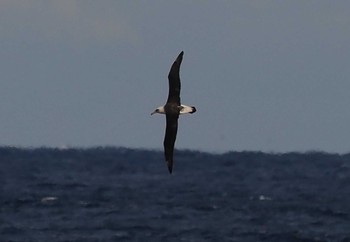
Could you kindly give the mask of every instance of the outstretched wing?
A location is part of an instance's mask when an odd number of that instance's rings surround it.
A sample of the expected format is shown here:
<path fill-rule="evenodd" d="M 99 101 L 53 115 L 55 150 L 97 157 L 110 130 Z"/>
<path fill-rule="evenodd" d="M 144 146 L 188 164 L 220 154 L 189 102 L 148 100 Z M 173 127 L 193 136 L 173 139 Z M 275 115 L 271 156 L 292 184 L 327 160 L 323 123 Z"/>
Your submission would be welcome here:
<path fill-rule="evenodd" d="M 180 67 L 183 57 L 184 52 L 182 51 L 178 56 L 174 63 L 173 64 L 168 75 L 169 83 L 169 92 L 168 96 L 167 103 L 171 102 L 176 103 L 179 105 L 180 105 L 180 92 L 181 86 L 179 73 L 180 71 Z"/>
<path fill-rule="evenodd" d="M 172 114 L 167 114 L 166 117 L 166 129 L 165 136 L 163 144 L 164 146 L 165 158 L 170 173 L 172 173 L 173 161 L 173 156 L 174 146 L 176 138 L 178 125 L 178 119 L 179 115 L 177 113 L 176 115 Z"/>

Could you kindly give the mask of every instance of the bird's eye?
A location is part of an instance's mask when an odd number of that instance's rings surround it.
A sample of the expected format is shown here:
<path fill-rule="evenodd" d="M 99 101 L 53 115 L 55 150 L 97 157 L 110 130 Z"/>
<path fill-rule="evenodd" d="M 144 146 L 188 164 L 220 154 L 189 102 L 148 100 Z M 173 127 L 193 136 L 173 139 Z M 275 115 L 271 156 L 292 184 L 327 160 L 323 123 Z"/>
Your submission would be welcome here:
<path fill-rule="evenodd" d="M 158 110 L 160 109 L 156 109 L 156 112 L 160 111 Z"/>

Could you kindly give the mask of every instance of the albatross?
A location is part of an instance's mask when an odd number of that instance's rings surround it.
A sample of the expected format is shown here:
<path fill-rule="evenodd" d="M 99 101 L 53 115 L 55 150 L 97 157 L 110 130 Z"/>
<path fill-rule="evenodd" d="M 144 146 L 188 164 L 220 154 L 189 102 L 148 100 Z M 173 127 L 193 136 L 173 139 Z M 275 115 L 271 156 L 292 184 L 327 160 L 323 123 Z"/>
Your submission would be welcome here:
<path fill-rule="evenodd" d="M 172 65 L 170 71 L 168 75 L 169 85 L 169 89 L 168 98 L 166 104 L 155 109 L 151 114 L 152 115 L 156 113 L 166 115 L 166 127 L 165 136 L 163 144 L 164 146 L 164 152 L 165 158 L 168 168 L 170 174 L 172 173 L 173 163 L 173 156 L 174 146 L 176 138 L 178 126 L 178 121 L 179 115 L 184 114 L 191 113 L 191 114 L 196 112 L 196 108 L 194 106 L 190 106 L 181 104 L 180 99 L 180 88 L 181 90 L 180 76 L 179 74 L 184 52 L 182 51 L 178 56 L 175 61 Z"/>

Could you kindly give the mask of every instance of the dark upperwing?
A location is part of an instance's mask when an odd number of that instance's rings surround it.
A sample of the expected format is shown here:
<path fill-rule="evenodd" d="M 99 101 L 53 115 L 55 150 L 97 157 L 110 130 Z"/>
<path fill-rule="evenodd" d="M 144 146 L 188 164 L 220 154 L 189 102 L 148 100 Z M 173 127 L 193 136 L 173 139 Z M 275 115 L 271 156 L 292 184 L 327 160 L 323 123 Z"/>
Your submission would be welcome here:
<path fill-rule="evenodd" d="M 181 102 L 180 101 L 180 92 L 181 86 L 179 73 L 180 71 L 180 67 L 183 57 L 184 52 L 182 51 L 178 56 L 174 63 L 173 64 L 168 75 L 169 83 L 169 92 L 168 96 L 167 103 L 171 102 L 175 103 L 179 106 Z"/>
<path fill-rule="evenodd" d="M 174 146 L 176 138 L 178 125 L 178 120 L 179 114 L 177 113 L 178 114 L 171 113 L 173 114 L 167 114 L 166 117 L 166 129 L 164 141 L 163 143 L 164 147 L 165 160 L 166 160 L 170 175 L 172 173 L 173 161 L 173 156 Z"/>

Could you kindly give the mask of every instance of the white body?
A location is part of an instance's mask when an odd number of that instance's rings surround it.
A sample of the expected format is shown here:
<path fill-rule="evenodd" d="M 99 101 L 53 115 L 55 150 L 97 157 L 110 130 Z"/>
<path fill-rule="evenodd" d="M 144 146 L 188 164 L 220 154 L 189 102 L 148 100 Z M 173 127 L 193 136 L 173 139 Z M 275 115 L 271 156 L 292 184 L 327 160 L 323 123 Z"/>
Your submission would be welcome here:
<path fill-rule="evenodd" d="M 194 107 L 185 105 L 180 105 L 181 107 L 180 111 L 180 115 L 183 114 L 192 113 L 195 109 Z M 165 114 L 164 106 L 161 106 L 159 107 L 153 112 L 150 114 L 154 114 L 156 113 L 161 114 Z"/>
<path fill-rule="evenodd" d="M 194 107 L 185 105 L 181 105 L 180 115 L 181 114 L 185 114 L 193 112 Z"/>

